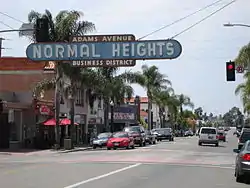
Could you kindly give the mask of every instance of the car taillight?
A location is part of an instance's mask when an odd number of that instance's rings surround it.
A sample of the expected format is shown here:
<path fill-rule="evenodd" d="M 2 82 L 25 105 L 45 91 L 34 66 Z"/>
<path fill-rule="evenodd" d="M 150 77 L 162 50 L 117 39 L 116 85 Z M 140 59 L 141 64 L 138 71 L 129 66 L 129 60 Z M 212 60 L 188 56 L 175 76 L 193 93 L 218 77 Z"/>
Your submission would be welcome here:
<path fill-rule="evenodd" d="M 219 139 L 219 135 L 216 135 L 216 139 Z"/>
<path fill-rule="evenodd" d="M 246 161 L 250 161 L 250 154 L 244 154 L 242 157 L 242 159 Z"/>

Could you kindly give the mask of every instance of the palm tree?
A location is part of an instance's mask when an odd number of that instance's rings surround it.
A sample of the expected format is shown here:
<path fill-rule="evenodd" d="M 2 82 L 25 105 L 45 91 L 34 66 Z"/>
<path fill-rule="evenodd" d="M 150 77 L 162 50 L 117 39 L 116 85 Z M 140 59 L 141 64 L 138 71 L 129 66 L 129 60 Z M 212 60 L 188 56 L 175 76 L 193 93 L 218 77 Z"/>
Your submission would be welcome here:
<path fill-rule="evenodd" d="M 235 91 L 236 96 L 237 95 L 240 93 L 241 93 L 241 98 L 243 105 L 244 109 L 244 113 L 245 112 L 249 113 L 250 111 L 250 74 L 248 71 L 244 76 L 245 82 L 241 84 L 238 85 Z M 235 60 L 236 64 L 241 65 L 245 66 L 243 67 L 248 67 L 250 62 L 250 43 L 246 44 L 248 45 L 243 46 L 239 52 L 239 53 L 236 59 Z"/>
<path fill-rule="evenodd" d="M 249 43 L 241 48 L 238 54 L 238 55 L 235 60 L 236 64 L 241 65 L 245 66 L 243 67 L 248 67 L 248 65 L 250 62 L 250 41 Z"/>
<path fill-rule="evenodd" d="M 244 75 L 245 81 L 245 82 L 238 85 L 235 90 L 235 95 L 237 95 L 241 94 L 241 99 L 243 104 L 244 112 L 245 113 L 249 113 L 250 111 L 250 80 L 249 76 L 250 78 L 250 73 L 248 73 Z"/>
<path fill-rule="evenodd" d="M 169 107 L 171 104 L 171 98 L 172 100 L 171 96 L 174 92 L 173 88 L 170 87 L 165 90 L 159 91 L 161 92 L 157 91 L 156 91 L 153 96 L 153 103 L 154 103 L 158 106 L 159 110 L 159 114 L 161 126 L 164 126 L 165 121 L 166 109 L 167 107 L 169 112 Z"/>
<path fill-rule="evenodd" d="M 103 99 L 104 103 L 104 121 L 105 129 L 107 129 L 109 125 L 109 115 L 108 117 L 110 105 L 110 101 L 113 101 L 115 105 L 122 104 L 124 103 L 124 98 L 126 98 L 130 99 L 133 95 L 134 91 L 132 87 L 129 84 L 125 83 L 124 79 L 123 74 L 119 75 L 117 75 L 118 68 L 116 67 L 112 67 L 108 68 L 104 67 L 102 68 L 98 68 L 97 70 L 98 74 L 98 78 L 100 82 L 97 89 L 96 87 L 94 91 L 99 97 L 100 95 Z"/>
<path fill-rule="evenodd" d="M 194 105 L 192 101 L 191 103 L 191 99 L 187 96 L 183 95 L 185 94 L 179 94 L 181 95 L 176 95 L 176 98 L 178 102 L 179 112 L 180 110 L 179 119 L 180 117 L 180 122 L 185 122 L 183 118 L 183 108 L 185 107 L 189 107 L 194 108 Z"/>
<path fill-rule="evenodd" d="M 185 94 L 181 94 L 176 96 L 179 102 L 180 113 L 181 117 L 183 113 L 183 107 L 189 107 L 194 108 L 194 106 L 193 101 L 192 103 L 190 97 L 183 95 Z"/>
<path fill-rule="evenodd" d="M 139 84 L 141 86 L 146 90 L 148 99 L 148 127 L 150 130 L 152 126 L 151 123 L 151 114 L 152 104 L 154 96 L 154 93 L 159 92 L 162 90 L 167 89 L 167 86 L 171 86 L 171 81 L 167 79 L 167 76 L 161 73 L 160 72 L 158 68 L 159 67 L 153 66 L 149 67 L 146 65 L 141 66 L 142 70 L 141 72 L 133 72 L 129 71 L 124 73 L 124 77 L 126 78 L 128 82 L 133 83 Z"/>
<path fill-rule="evenodd" d="M 34 25 L 34 28 L 37 28 L 36 21 L 40 18 L 45 18 L 48 22 L 47 41 L 43 42 L 69 42 L 71 36 L 82 35 L 86 34 L 87 32 L 91 32 L 95 30 L 95 26 L 92 22 L 84 21 L 79 20 L 83 15 L 83 13 L 76 11 L 68 11 L 66 10 L 59 12 L 57 16 L 53 18 L 51 13 L 46 9 L 44 14 L 33 11 L 30 12 L 28 16 L 28 21 Z M 55 91 L 56 95 L 55 99 L 56 113 L 56 129 L 55 134 L 57 147 L 59 143 L 59 122 L 60 104 L 61 92 L 65 86 L 62 79 L 66 76 L 70 79 L 70 83 L 68 85 L 70 86 L 71 94 L 74 95 L 76 87 L 76 79 L 77 81 L 81 71 L 79 68 L 75 68 L 63 63 L 56 62 L 56 77 L 51 81 L 48 80 L 43 82 L 44 88 L 51 86 L 51 83 L 55 82 Z M 35 31 L 34 34 L 31 38 L 32 41 L 36 42 Z M 71 124 L 74 124 L 73 119 L 72 120 Z M 72 114 L 75 110 L 71 110 Z M 74 105 L 71 106 L 74 108 Z M 40 87 L 41 89 L 41 84 Z"/>

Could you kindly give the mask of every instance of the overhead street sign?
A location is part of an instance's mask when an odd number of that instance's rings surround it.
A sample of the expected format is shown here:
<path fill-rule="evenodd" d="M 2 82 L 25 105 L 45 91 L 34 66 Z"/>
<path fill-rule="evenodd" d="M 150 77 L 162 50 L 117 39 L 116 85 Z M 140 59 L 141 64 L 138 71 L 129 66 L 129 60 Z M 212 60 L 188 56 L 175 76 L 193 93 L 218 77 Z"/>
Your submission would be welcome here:
<path fill-rule="evenodd" d="M 119 42 L 95 42 L 73 43 L 34 43 L 29 45 L 26 50 L 26 54 L 28 58 L 34 61 L 76 61 L 99 60 L 135 60 L 158 59 L 174 59 L 180 56 L 182 51 L 182 47 L 180 43 L 175 40 L 170 39 L 166 40 L 155 40 L 141 41 Z"/>
<path fill-rule="evenodd" d="M 118 42 L 135 41 L 136 39 L 134 35 L 130 34 L 124 34 L 122 35 L 91 35 L 77 36 L 73 36 L 70 38 L 70 42 Z M 135 66 L 136 64 L 136 60 L 114 60 L 110 59 L 112 60 L 92 60 L 74 61 L 70 64 L 73 66 L 84 67 L 122 67 Z"/>

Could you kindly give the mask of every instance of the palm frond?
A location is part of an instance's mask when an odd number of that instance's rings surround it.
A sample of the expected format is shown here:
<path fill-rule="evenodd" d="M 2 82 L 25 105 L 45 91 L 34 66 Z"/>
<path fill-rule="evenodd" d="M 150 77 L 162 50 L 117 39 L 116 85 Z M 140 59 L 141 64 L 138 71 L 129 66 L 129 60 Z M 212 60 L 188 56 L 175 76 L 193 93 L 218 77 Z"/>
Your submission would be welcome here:
<path fill-rule="evenodd" d="M 36 96 L 40 96 L 41 93 L 45 91 L 52 90 L 50 89 L 55 89 L 56 81 L 56 79 L 54 78 L 50 79 L 45 79 L 35 84 L 35 86 L 33 88 L 33 94 Z"/>

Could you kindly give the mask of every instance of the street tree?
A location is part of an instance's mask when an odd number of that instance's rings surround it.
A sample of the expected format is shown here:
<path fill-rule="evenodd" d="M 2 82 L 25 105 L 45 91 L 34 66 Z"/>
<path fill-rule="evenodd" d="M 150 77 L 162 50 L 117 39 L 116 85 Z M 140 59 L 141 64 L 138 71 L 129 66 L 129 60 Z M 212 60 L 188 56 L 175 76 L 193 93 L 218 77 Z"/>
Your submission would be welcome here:
<path fill-rule="evenodd" d="M 152 103 L 154 98 L 154 93 L 159 92 L 162 90 L 167 89 L 169 85 L 171 88 L 171 81 L 167 79 L 167 76 L 163 74 L 159 71 L 159 68 L 155 66 L 150 66 L 144 65 L 141 67 L 142 71 L 140 72 L 134 72 L 128 71 L 124 73 L 124 76 L 129 83 L 134 83 L 139 85 L 145 89 L 147 94 L 148 100 L 148 119 L 149 129 L 153 128 L 152 127 L 151 122 L 152 117 L 151 116 Z"/>

